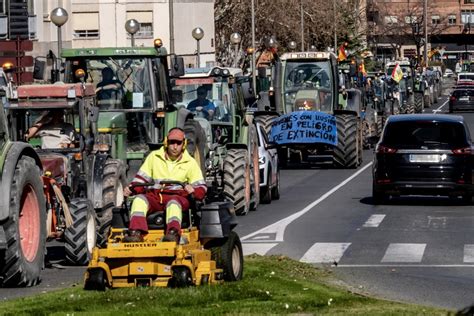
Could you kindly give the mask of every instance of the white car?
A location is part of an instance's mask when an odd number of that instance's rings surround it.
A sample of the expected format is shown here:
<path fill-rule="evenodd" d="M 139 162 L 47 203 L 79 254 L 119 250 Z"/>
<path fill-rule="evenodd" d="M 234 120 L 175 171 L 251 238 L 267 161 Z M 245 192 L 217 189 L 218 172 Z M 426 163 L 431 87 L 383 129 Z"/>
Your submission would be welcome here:
<path fill-rule="evenodd" d="M 270 142 L 263 126 L 258 123 L 257 124 L 259 151 L 260 188 L 260 202 L 264 204 L 271 203 L 272 200 L 278 200 L 280 197 L 280 171 L 278 165 L 278 160 L 277 147 L 276 143 Z"/>
<path fill-rule="evenodd" d="M 443 77 L 448 78 L 454 77 L 454 73 L 451 69 L 447 68 L 444 73 L 443 76 Z"/>

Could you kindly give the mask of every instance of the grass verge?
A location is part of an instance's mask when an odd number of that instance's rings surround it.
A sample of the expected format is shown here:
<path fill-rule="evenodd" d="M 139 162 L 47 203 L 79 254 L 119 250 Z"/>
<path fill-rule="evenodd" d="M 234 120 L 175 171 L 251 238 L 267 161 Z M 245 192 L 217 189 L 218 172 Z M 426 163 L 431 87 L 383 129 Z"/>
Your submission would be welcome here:
<path fill-rule="evenodd" d="M 245 260 L 244 278 L 241 282 L 228 283 L 218 286 L 191 287 L 180 289 L 158 288 L 117 289 L 104 292 L 90 292 L 77 287 L 35 296 L 0 303 L 0 315 L 149 315 L 153 314 L 162 315 L 246 315 L 295 314 L 340 315 L 446 315 L 449 311 L 434 308 L 381 300 L 368 297 L 351 292 L 346 289 L 330 285 L 332 278 L 330 271 L 317 269 L 312 266 L 283 257 L 247 256 Z"/>

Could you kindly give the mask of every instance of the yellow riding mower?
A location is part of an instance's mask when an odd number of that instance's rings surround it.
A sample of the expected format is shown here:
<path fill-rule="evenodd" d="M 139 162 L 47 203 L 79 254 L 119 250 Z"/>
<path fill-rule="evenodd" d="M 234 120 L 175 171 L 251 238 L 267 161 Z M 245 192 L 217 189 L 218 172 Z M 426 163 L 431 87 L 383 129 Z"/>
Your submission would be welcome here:
<path fill-rule="evenodd" d="M 129 215 L 125 202 L 123 207 L 114 209 L 114 215 L 111 229 L 106 248 L 94 248 L 90 262 L 85 275 L 85 282 L 84 289 L 89 290 L 103 290 L 107 287 L 112 288 L 146 286 L 175 287 L 182 287 L 190 285 L 217 284 L 226 281 L 236 281 L 241 279 L 243 274 L 243 259 L 242 248 L 239 236 L 233 230 L 237 223 L 232 202 L 214 202 L 203 205 L 198 205 L 190 195 L 191 209 L 183 214 L 181 239 L 179 243 L 174 242 L 162 241 L 166 231 L 165 218 L 165 212 L 159 212 L 151 213 L 147 218 L 149 231 L 142 242 L 123 242 L 128 230 Z M 168 181 L 162 185 L 184 187 L 184 183 L 173 181 Z"/>

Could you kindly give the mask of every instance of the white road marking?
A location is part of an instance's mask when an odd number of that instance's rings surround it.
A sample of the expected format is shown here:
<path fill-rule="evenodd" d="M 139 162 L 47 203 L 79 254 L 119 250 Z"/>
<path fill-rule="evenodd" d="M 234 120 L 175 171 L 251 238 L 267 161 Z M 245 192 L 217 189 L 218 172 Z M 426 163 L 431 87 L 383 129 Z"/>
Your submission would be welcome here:
<path fill-rule="evenodd" d="M 277 243 L 244 243 L 242 244 L 243 250 L 243 255 L 252 255 L 250 254 L 266 255 L 271 249 L 277 245 L 279 244 Z"/>
<path fill-rule="evenodd" d="M 369 218 L 365 223 L 363 226 L 364 227 L 378 227 L 385 217 L 387 215 L 383 214 L 374 214 L 369 217 Z"/>
<path fill-rule="evenodd" d="M 426 244 L 414 243 L 392 243 L 388 247 L 382 260 L 382 262 L 421 262 L 426 246 Z"/>
<path fill-rule="evenodd" d="M 449 98 L 448 100 L 444 102 L 441 106 L 434 110 L 433 109 L 433 113 L 441 112 L 441 108 L 445 106 L 449 101 Z"/>
<path fill-rule="evenodd" d="M 464 246 L 464 258 L 463 262 L 468 263 L 474 263 L 474 244 L 467 244 L 465 245 Z"/>
<path fill-rule="evenodd" d="M 309 211 L 314 207 L 323 201 L 339 189 L 356 177 L 373 164 L 370 162 L 348 178 L 333 188 L 318 199 L 314 201 L 303 209 L 293 214 L 259 230 L 245 236 L 240 240 L 250 242 L 254 239 L 260 238 L 259 235 L 274 236 L 272 240 L 268 240 L 266 241 L 284 242 L 284 235 L 286 227 L 290 224 L 295 220 L 303 215 Z M 257 242 L 260 240 L 256 240 Z"/>
<path fill-rule="evenodd" d="M 398 268 L 396 267 L 405 268 L 410 268 L 414 267 L 425 268 L 474 268 L 474 264 L 339 264 L 338 263 L 337 268 L 368 268 L 387 267 Z"/>
<path fill-rule="evenodd" d="M 315 243 L 303 256 L 300 260 L 301 262 L 312 263 L 328 263 L 339 262 L 344 253 L 351 244 L 352 243 Z"/>

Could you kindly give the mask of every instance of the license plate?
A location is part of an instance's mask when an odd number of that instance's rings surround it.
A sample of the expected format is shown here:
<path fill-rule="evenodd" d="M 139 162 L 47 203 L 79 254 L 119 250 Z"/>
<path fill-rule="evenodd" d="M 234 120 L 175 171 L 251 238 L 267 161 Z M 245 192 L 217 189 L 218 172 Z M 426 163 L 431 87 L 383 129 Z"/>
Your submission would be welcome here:
<path fill-rule="evenodd" d="M 463 101 L 469 101 L 469 97 L 462 97 L 458 100 Z"/>
<path fill-rule="evenodd" d="M 410 154 L 409 157 L 409 161 L 413 163 L 438 163 L 441 161 L 440 156 L 441 155 L 433 154 Z"/>

